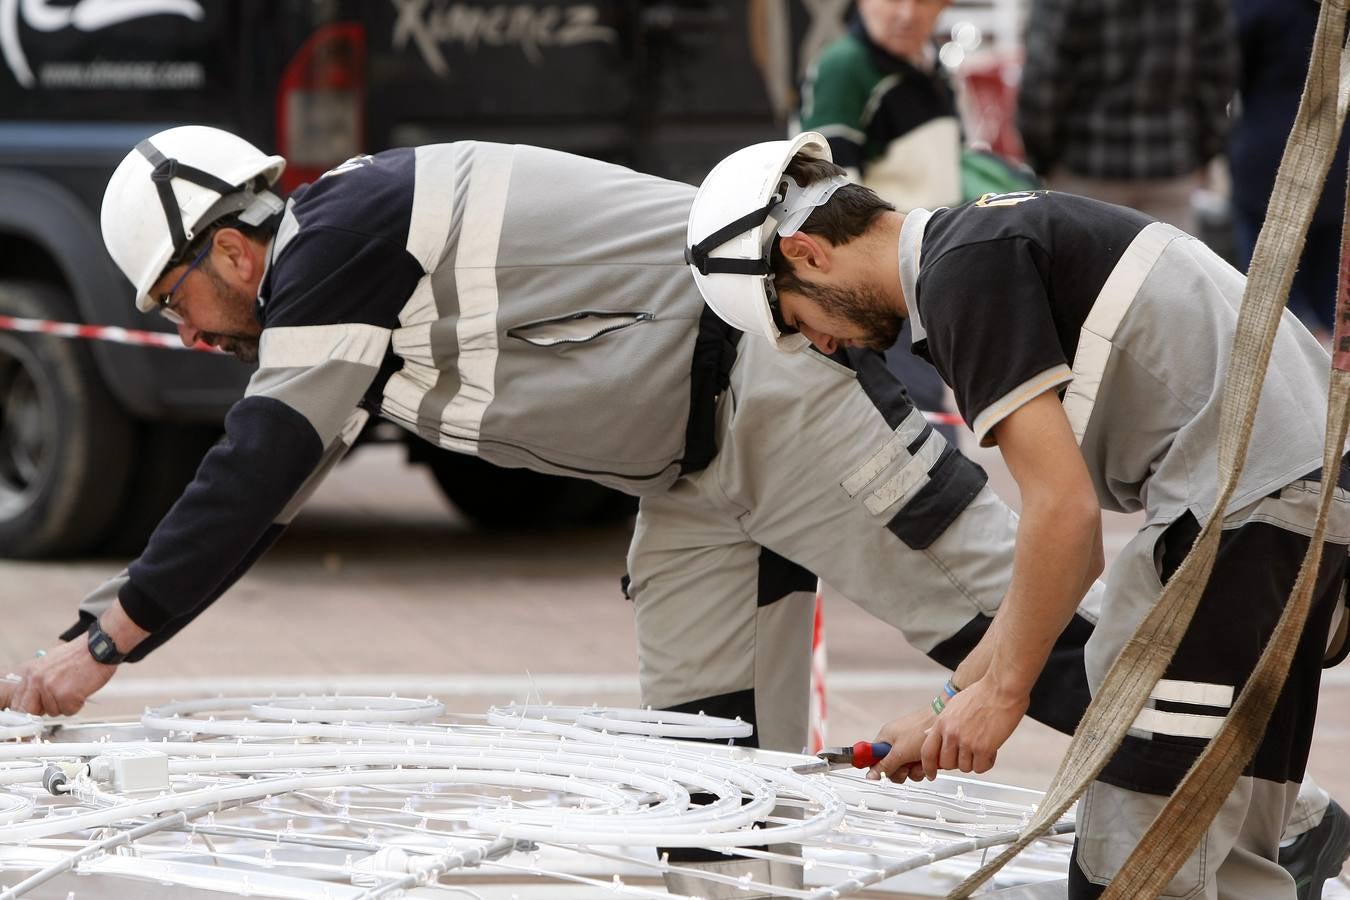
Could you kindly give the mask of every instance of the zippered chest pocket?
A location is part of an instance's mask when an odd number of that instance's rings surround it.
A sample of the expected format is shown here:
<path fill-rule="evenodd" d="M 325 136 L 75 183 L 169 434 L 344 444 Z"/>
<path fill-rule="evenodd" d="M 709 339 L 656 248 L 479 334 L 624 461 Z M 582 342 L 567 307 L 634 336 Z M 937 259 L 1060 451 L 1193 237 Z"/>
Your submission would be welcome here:
<path fill-rule="evenodd" d="M 508 336 L 536 346 L 549 347 L 565 344 L 587 343 L 604 335 L 656 319 L 652 313 L 584 311 L 562 317 L 534 322 L 507 330 Z"/>

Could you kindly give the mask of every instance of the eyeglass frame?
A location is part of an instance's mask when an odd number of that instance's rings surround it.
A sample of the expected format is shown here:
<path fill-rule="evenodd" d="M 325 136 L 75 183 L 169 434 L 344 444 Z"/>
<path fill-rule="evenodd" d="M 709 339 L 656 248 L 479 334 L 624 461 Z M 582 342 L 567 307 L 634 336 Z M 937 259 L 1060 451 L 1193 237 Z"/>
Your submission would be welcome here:
<path fill-rule="evenodd" d="M 787 323 L 782 313 L 779 298 L 771 277 L 766 280 L 766 294 L 771 317 L 775 326 L 783 337 L 800 333 L 800 329 Z"/>
<path fill-rule="evenodd" d="M 189 274 L 203 262 L 209 254 L 213 247 L 214 241 L 208 237 L 205 245 L 167 292 L 158 297 L 158 313 L 174 325 L 183 325 L 186 321 L 182 314 L 173 307 L 174 296 Z"/>

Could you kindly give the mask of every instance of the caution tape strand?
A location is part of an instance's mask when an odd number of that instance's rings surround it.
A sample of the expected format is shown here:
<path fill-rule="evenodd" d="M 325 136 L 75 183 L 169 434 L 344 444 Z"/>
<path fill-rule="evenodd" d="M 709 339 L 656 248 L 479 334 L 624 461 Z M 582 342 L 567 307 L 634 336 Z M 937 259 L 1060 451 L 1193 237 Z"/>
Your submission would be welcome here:
<path fill-rule="evenodd" d="M 199 352 L 220 353 L 215 348 L 200 342 L 190 346 L 184 345 L 178 336 L 161 332 L 125 328 L 114 326 L 95 325 L 16 317 L 0 315 L 0 331 L 31 333 L 51 336 L 109 342 L 117 344 Z"/>
<path fill-rule="evenodd" d="M 186 347 L 176 335 L 158 332 L 117 327 L 6 316 L 0 315 L 0 331 L 33 333 L 51 336 L 108 342 L 125 345 L 153 347 L 166 349 L 216 353 L 222 352 L 201 342 Z M 964 426 L 965 422 L 959 414 L 940 411 L 924 411 L 923 415 L 933 425 Z"/>

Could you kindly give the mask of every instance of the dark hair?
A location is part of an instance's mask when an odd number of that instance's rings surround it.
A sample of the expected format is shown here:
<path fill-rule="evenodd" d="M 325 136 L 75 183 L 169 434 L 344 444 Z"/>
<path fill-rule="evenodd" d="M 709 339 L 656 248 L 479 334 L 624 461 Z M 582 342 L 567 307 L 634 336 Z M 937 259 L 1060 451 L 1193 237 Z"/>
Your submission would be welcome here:
<path fill-rule="evenodd" d="M 174 255 L 164 267 L 165 271 L 194 258 L 213 239 L 216 232 L 223 228 L 231 228 L 239 231 L 247 238 L 260 243 L 266 243 L 276 232 L 280 219 L 280 215 L 273 215 L 254 226 L 240 221 L 236 214 L 227 214 L 209 224 L 189 241 L 180 252 Z"/>
<path fill-rule="evenodd" d="M 845 244 L 866 232 L 880 215 L 895 208 L 870 189 L 856 184 L 841 186 L 826 203 L 812 211 L 799 231 L 822 237 L 836 245 Z M 802 187 L 846 172 L 831 161 L 811 157 L 799 152 L 790 161 L 784 173 Z M 791 265 L 780 250 L 779 239 L 775 239 L 769 256 L 777 292 L 791 291 L 812 296 L 811 288 L 795 275 Z"/>

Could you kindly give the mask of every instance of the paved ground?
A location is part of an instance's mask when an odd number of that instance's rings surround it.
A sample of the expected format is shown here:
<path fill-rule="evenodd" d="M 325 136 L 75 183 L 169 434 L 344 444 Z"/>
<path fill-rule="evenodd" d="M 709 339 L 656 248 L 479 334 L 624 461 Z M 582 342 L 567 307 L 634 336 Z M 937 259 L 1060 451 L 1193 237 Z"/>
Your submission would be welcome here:
<path fill-rule="evenodd" d="M 100 717 L 136 712 L 147 702 L 219 691 L 246 692 L 264 684 L 308 690 L 373 684 L 384 690 L 432 692 L 465 712 L 526 695 L 556 702 L 637 703 L 631 609 L 618 591 L 627 537 L 623 527 L 596 532 L 500 536 L 470 532 L 444 504 L 430 477 L 402 464 L 399 449 L 379 447 L 360 452 L 331 478 L 275 551 L 227 597 L 171 644 L 118 676 L 88 713 Z M 829 733 L 837 744 L 870 736 L 885 718 L 928 701 L 943 678 L 941 670 L 844 599 L 828 595 L 826 617 L 829 660 Z M 72 621 L 81 595 L 119 567 L 118 560 L 54 563 L 0 562 L 0 666 L 31 654 Z M 1327 673 L 1312 766 L 1317 778 L 1342 799 L 1350 798 L 1350 668 Z M 992 776 L 1003 782 L 1045 788 L 1066 739 L 1028 720 L 1005 749 Z M 1108 519 L 1108 556 L 1124 543 L 1133 527 L 1128 516 Z M 1015 501 L 1015 492 L 996 459 L 979 454 L 1003 494 Z"/>

